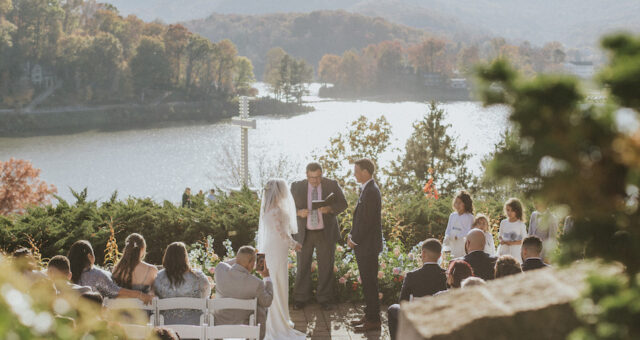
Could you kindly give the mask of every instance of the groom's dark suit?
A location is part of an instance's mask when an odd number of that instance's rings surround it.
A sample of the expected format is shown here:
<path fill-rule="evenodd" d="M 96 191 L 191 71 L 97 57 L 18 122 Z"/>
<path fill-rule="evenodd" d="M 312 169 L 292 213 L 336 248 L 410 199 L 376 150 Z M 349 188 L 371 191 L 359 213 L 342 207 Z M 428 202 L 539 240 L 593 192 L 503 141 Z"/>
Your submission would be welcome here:
<path fill-rule="evenodd" d="M 347 208 L 347 203 L 342 190 L 336 180 L 322 178 L 320 185 L 323 199 L 332 193 L 336 196 L 331 208 L 332 212 L 328 214 L 322 214 L 323 230 L 307 230 L 307 218 L 297 217 L 298 233 L 293 236 L 302 246 L 302 250 L 297 253 L 297 269 L 296 282 L 294 290 L 294 301 L 305 303 L 311 298 L 312 284 L 310 268 L 315 247 L 318 261 L 318 278 L 317 299 L 319 303 L 330 303 L 334 293 L 333 289 L 335 278 L 333 271 L 336 245 L 340 237 L 340 233 L 337 216 Z M 309 186 L 308 179 L 292 183 L 291 192 L 295 202 L 296 210 L 308 209 Z"/>
<path fill-rule="evenodd" d="M 382 249 L 381 201 L 381 195 L 378 187 L 374 180 L 370 180 L 363 188 L 353 215 L 353 223 L 351 233 L 351 240 L 358 245 L 354 249 L 362 283 L 365 302 L 365 319 L 371 322 L 380 322 L 380 307 L 378 293 L 378 281 L 377 274 L 379 269 L 378 256 Z"/>

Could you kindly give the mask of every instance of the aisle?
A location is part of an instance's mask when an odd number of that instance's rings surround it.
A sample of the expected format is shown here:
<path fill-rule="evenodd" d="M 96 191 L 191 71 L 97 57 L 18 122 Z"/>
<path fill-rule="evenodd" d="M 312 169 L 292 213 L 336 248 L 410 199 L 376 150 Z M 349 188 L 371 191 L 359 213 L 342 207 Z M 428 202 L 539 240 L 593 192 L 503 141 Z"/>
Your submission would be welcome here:
<path fill-rule="evenodd" d="M 381 306 L 382 313 L 381 314 L 383 325 L 381 332 L 371 332 L 364 334 L 358 334 L 353 332 L 353 328 L 349 325 L 350 321 L 362 316 L 363 304 L 344 303 L 346 304 L 335 305 L 333 311 L 323 311 L 318 304 L 309 305 L 302 310 L 295 310 L 291 307 L 291 317 L 296 326 L 296 329 L 307 334 L 307 339 L 320 340 L 354 340 L 358 339 L 381 340 L 389 339 L 386 314 L 387 306 Z"/>

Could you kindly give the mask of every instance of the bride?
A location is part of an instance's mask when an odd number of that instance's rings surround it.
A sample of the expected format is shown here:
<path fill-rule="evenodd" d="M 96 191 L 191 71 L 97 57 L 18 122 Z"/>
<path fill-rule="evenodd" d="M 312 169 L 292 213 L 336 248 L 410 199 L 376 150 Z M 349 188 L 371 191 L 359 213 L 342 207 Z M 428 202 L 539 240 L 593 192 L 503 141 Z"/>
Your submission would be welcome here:
<path fill-rule="evenodd" d="M 293 199 L 285 181 L 280 179 L 273 179 L 268 181 L 264 190 L 260 213 L 257 243 L 258 250 L 265 254 L 266 265 L 269 270 L 274 289 L 274 298 L 267 315 L 265 340 L 301 340 L 306 338 L 305 334 L 293 329 L 294 323 L 290 320 L 288 300 L 289 287 L 288 262 L 288 254 L 290 249 L 301 250 L 301 245 L 292 238 L 292 234 L 297 234 L 297 226 L 296 211 Z"/>

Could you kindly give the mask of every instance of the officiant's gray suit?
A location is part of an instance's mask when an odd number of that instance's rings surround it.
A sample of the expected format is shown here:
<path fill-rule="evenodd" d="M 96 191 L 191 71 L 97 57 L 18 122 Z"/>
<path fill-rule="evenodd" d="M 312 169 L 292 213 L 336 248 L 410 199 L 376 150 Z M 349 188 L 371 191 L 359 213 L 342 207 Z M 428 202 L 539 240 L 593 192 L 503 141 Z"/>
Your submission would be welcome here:
<path fill-rule="evenodd" d="M 296 283 L 294 289 L 294 298 L 296 302 L 305 303 L 311 299 L 312 291 L 311 266 L 314 249 L 316 249 L 318 265 L 318 285 L 316 298 L 319 303 L 330 303 L 334 292 L 335 277 L 333 272 L 335 257 L 336 244 L 340 239 L 340 231 L 337 216 L 347 208 L 347 203 L 344 194 L 337 181 L 322 177 L 320 186 L 322 195 L 321 199 L 324 199 L 332 193 L 335 197 L 331 206 L 332 212 L 328 214 L 322 214 L 323 228 L 319 230 L 307 230 L 307 218 L 297 217 L 298 233 L 292 237 L 302 245 L 302 250 L 297 253 L 297 268 Z M 295 202 L 296 210 L 308 209 L 309 201 L 309 186 L 308 179 L 292 183 L 291 192 Z"/>
<path fill-rule="evenodd" d="M 253 275 L 245 268 L 237 264 L 232 261 L 219 263 L 216 267 L 214 277 L 216 285 L 216 297 L 223 298 L 250 299 L 257 298 L 258 306 L 256 321 L 261 327 L 260 331 L 261 339 L 265 337 L 265 332 L 267 313 L 267 309 L 271 305 L 273 298 L 273 283 L 268 279 L 264 281 Z M 214 317 L 215 325 L 248 324 L 251 312 L 243 310 L 224 310 L 215 313 Z"/>

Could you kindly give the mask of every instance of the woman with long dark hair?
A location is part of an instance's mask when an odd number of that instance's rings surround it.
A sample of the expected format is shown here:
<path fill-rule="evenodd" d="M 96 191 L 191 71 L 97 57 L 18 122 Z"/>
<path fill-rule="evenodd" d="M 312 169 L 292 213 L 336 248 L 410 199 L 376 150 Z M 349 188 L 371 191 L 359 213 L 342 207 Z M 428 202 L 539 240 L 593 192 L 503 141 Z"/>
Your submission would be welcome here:
<path fill-rule="evenodd" d="M 197 298 L 208 298 L 211 293 L 211 286 L 206 276 L 199 270 L 192 270 L 189 263 L 186 247 L 184 243 L 180 242 L 174 242 L 167 247 L 163 259 L 163 265 L 164 269 L 160 270 L 153 284 L 153 289 L 156 295 L 160 298 L 188 297 Z M 187 310 L 177 309 L 162 312 L 165 324 L 186 324 L 199 325 L 201 312 L 194 310 Z"/>
<path fill-rule="evenodd" d="M 157 275 L 158 271 L 156 267 L 143 261 L 146 254 L 146 243 L 141 234 L 133 233 L 126 238 L 122 257 L 114 267 L 112 276 L 114 281 L 121 287 L 136 290 L 145 293 L 149 293 L 152 285 Z"/>
<path fill-rule="evenodd" d="M 146 303 L 150 303 L 152 299 L 151 295 L 137 291 L 119 287 L 111 278 L 110 273 L 94 267 L 95 259 L 94 253 L 91 244 L 85 240 L 81 240 L 75 242 L 71 247 L 68 254 L 72 276 L 71 281 L 76 284 L 83 286 L 88 286 L 100 293 L 103 297 L 114 298 L 118 297 L 125 298 L 137 298 Z"/>
<path fill-rule="evenodd" d="M 447 249 L 451 252 L 452 257 L 456 258 L 465 256 L 465 237 L 472 227 L 474 220 L 473 212 L 474 212 L 472 196 L 467 191 L 463 190 L 457 193 L 452 203 L 452 208 L 454 211 L 450 214 L 447 226 L 445 232 L 445 236 L 443 242 L 443 252 Z"/>

